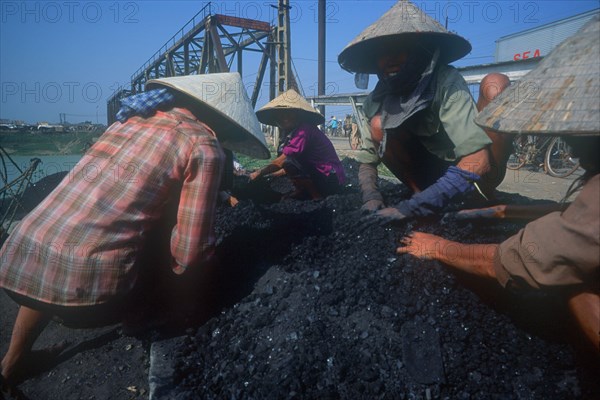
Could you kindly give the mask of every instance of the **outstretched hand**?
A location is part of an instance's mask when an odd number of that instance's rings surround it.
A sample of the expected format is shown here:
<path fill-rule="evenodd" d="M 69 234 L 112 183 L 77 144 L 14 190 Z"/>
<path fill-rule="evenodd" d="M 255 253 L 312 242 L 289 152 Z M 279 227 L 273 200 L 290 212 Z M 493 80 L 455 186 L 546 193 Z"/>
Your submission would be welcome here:
<path fill-rule="evenodd" d="M 431 234 L 420 232 L 412 232 L 412 233 L 404 237 L 399 241 L 401 245 L 397 248 L 396 253 L 401 254 L 410 254 L 420 259 L 437 259 L 439 254 L 444 245 L 447 241 L 441 237 Z"/>
<path fill-rule="evenodd" d="M 385 207 L 385 205 L 382 200 L 373 199 L 366 202 L 362 205 L 361 210 L 368 212 L 373 212 L 381 209 Z"/>
<path fill-rule="evenodd" d="M 457 220 L 469 219 L 486 218 L 505 218 L 507 206 L 505 205 L 499 205 L 485 208 L 473 209 L 462 210 L 457 212 L 455 216 Z"/>
<path fill-rule="evenodd" d="M 406 218 L 400 211 L 392 207 L 377 209 L 379 203 L 383 206 L 383 202 L 376 200 L 370 200 L 375 203 L 366 202 L 361 208 L 360 224 L 363 228 L 367 228 L 371 226 L 386 226 L 395 221 L 399 221 Z M 366 208 L 367 204 L 374 207 L 372 208 Z"/>
<path fill-rule="evenodd" d="M 399 221 L 403 219 L 407 218 L 407 216 L 401 213 L 397 208 L 391 207 L 387 207 L 376 211 L 375 216 L 381 220 L 385 222 Z"/>
<path fill-rule="evenodd" d="M 230 196 L 227 201 L 230 207 L 235 207 L 239 204 L 239 200 L 235 197 L 234 196 Z"/>
<path fill-rule="evenodd" d="M 257 179 L 260 175 L 260 170 L 256 170 L 248 175 L 250 181 L 253 181 Z"/>

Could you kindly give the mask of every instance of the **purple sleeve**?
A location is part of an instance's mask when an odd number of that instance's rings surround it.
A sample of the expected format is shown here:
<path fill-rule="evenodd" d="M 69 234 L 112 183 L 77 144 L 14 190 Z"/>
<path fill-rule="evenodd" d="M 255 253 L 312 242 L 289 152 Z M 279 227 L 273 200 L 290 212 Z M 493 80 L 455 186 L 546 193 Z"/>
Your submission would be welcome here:
<path fill-rule="evenodd" d="M 303 152 L 305 148 L 307 142 L 308 136 L 308 130 L 299 127 L 296 131 L 287 146 L 284 147 L 283 152 L 284 155 L 289 156 L 295 154 L 299 154 Z"/>

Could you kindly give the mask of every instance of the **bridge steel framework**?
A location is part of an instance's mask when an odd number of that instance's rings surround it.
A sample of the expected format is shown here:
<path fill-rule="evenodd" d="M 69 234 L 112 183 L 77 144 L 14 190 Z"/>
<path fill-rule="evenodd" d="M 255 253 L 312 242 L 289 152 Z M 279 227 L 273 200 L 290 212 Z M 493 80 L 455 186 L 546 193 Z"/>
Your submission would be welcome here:
<path fill-rule="evenodd" d="M 210 2 L 199 12 L 132 75 L 130 88 L 120 87 L 107 101 L 108 124 L 115 122 L 121 99 L 144 90 L 145 83 L 151 79 L 176 76 L 223 72 L 229 72 L 236 60 L 235 70 L 243 76 L 244 62 L 243 54 L 249 52 L 260 53 L 260 59 L 251 96 L 252 105 L 255 107 L 268 65 L 270 69 L 269 99 L 275 98 L 278 65 L 277 54 L 282 43 L 277 42 L 277 27 L 272 27 L 268 22 L 211 13 Z"/>

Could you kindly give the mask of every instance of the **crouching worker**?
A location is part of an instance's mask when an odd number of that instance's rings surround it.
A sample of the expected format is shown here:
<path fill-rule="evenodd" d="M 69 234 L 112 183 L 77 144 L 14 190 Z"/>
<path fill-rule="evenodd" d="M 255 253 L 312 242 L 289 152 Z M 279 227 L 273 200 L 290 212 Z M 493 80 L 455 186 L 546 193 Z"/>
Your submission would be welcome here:
<path fill-rule="evenodd" d="M 514 104 L 517 88 L 509 88 L 485 109 L 475 120 L 482 126 L 500 133 L 551 134 L 562 134 L 586 172 L 574 183 L 567 196 L 580 187 L 580 193 L 564 211 L 552 212 L 527 224 L 522 230 L 502 243 L 489 245 L 456 243 L 434 235 L 416 232 L 403 239 L 397 253 L 408 253 L 420 258 L 438 260 L 453 268 L 486 278 L 495 279 L 506 288 L 547 290 L 560 295 L 566 302 L 575 323 L 596 353 L 600 355 L 600 127 L 597 105 L 600 94 L 600 44 L 597 39 L 600 32 L 600 18 L 594 18 L 575 35 L 563 42 L 534 69 L 521 80 L 524 87 L 536 87 L 540 89 L 531 97 Z M 549 107 L 547 99 L 559 99 Z"/>
<path fill-rule="evenodd" d="M 487 183 L 492 179 L 494 161 L 490 149 L 491 140 L 482 128 L 473 123 L 477 109 L 466 82 L 455 68 L 447 64 L 463 57 L 472 49 L 467 40 L 447 30 L 409 1 L 399 1 L 386 13 L 349 43 L 337 58 L 341 67 L 351 72 L 378 75 L 379 81 L 362 105 L 366 120 L 362 131 L 372 133 L 364 137 L 363 149 L 356 157 L 360 163 L 359 178 L 363 199 L 363 209 L 373 211 L 383 208 L 376 214 L 381 217 L 395 219 L 433 215 L 465 195 L 474 194 L 474 198 L 484 200 L 496 186 Z M 382 163 L 415 194 L 410 198 L 385 209 L 382 195 L 377 189 L 377 164 Z"/>
<path fill-rule="evenodd" d="M 166 78 L 147 81 L 146 92 L 123 99 L 117 119 L 88 151 L 50 195 L 25 217 L 10 235 L 0 251 L 0 286 L 20 305 L 8 350 L 1 362 L 2 385 L 10 384 L 12 379 L 27 372 L 20 369 L 34 342 L 51 318 L 57 317 L 68 325 L 95 325 L 98 320 L 117 322 L 132 299 L 128 297 L 142 272 L 150 266 L 142 260 L 154 260 L 148 253 L 155 251 L 146 239 L 170 215 L 169 229 L 159 233 L 166 240 L 165 271 L 182 282 L 212 263 L 215 243 L 214 216 L 224 160 L 223 147 L 265 159 L 269 159 L 269 151 L 239 74 L 227 73 Z M 226 101 L 235 92 L 237 101 Z M 180 295 L 178 291 L 171 290 L 170 296 Z M 177 300 L 183 305 L 186 300 L 180 296 Z M 197 287 L 191 287 L 189 293 L 197 292 Z"/>
<path fill-rule="evenodd" d="M 341 163 L 332 143 L 316 125 L 324 123 L 324 117 L 317 111 L 299 94 L 295 90 L 290 89 L 267 104 L 256 113 L 259 121 L 265 124 L 279 127 L 283 136 L 282 153 L 268 165 L 250 174 L 251 180 L 283 170 L 293 183 L 295 191 L 285 197 L 299 199 L 319 199 L 338 192 L 345 183 L 345 174 Z"/>

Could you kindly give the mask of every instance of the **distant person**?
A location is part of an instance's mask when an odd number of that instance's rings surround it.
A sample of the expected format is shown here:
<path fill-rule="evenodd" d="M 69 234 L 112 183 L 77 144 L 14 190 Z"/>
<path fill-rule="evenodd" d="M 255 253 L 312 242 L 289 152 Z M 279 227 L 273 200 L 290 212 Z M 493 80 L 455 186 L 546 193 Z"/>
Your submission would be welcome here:
<path fill-rule="evenodd" d="M 471 50 L 471 45 L 463 38 L 448 31 L 409 1 L 399 1 L 378 20 L 361 33 L 340 53 L 338 60 L 343 69 L 357 73 L 376 74 L 379 78 L 378 84 L 363 103 L 363 109 L 369 124 L 370 135 L 363 135 L 363 150 L 356 157 L 360 163 L 359 178 L 363 200 L 363 209 L 377 211 L 378 216 L 391 219 L 434 215 L 452 202 L 475 193 L 475 197 L 483 200 L 490 195 L 491 166 L 490 137 L 473 121 L 477 114 L 475 103 L 463 78 L 449 63 L 461 58 Z M 377 164 L 384 163 L 392 173 L 414 193 L 411 198 L 387 208 L 377 186 Z"/>
<path fill-rule="evenodd" d="M 331 116 L 330 120 L 328 124 L 328 129 L 330 133 L 331 136 L 337 136 L 337 131 L 339 123 L 339 122 L 335 116 Z"/>
<path fill-rule="evenodd" d="M 269 158 L 269 152 L 239 74 L 227 73 L 175 77 L 151 80 L 146 85 L 147 92 L 124 99 L 117 119 L 89 150 L 52 193 L 21 221 L 0 250 L 0 286 L 20 306 L 8 350 L 1 362 L 1 375 L 4 385 L 10 384 L 20 369 L 38 335 L 53 316 L 69 324 L 90 324 L 118 320 L 133 300 L 130 296 L 139 276 L 151 266 L 146 263 L 164 259 L 173 276 L 180 275 L 178 288 L 171 288 L 170 295 L 178 309 L 187 306 L 197 289 L 196 276 L 214 262 L 215 236 L 214 228 L 215 210 L 224 160 L 223 146 L 260 158 Z M 157 254 L 147 237 L 164 223 L 164 230 L 158 234 L 167 239 L 166 254 Z M 234 95 L 237 101 L 224 101 Z"/>
<path fill-rule="evenodd" d="M 349 137 L 352 131 L 352 127 L 353 121 L 352 116 L 349 114 L 348 113 L 344 119 L 343 124 L 344 135 L 345 137 Z"/>
<path fill-rule="evenodd" d="M 410 254 L 422 259 L 438 260 L 455 269 L 488 279 L 493 279 L 508 290 L 539 290 L 554 294 L 567 303 L 574 322 L 596 355 L 600 355 L 600 125 L 598 106 L 600 91 L 600 17 L 595 17 L 576 34 L 564 41 L 521 80 L 523 87 L 538 87 L 534 95 L 522 94 L 520 101 L 516 102 L 518 88 L 510 88 L 482 111 L 475 121 L 488 129 L 500 134 L 563 135 L 585 172 L 574 184 L 565 198 L 580 188 L 580 193 L 564 211 L 552 212 L 529 223 L 516 234 L 499 244 L 466 244 L 454 242 L 432 234 L 414 232 L 402 239 L 396 252 Z"/>
<path fill-rule="evenodd" d="M 355 121 L 354 117 L 350 114 L 347 114 L 344 120 L 343 127 L 345 136 L 349 138 L 350 145 L 352 150 L 359 150 L 362 144 L 362 139 L 360 133 L 358 129 L 358 125 Z"/>
<path fill-rule="evenodd" d="M 324 122 L 324 117 L 317 111 L 299 94 L 291 88 L 273 100 L 257 111 L 256 115 L 262 123 L 279 127 L 283 133 L 282 153 L 268 165 L 250 174 L 251 181 L 284 169 L 296 189 L 285 197 L 299 199 L 319 199 L 339 192 L 346 179 L 343 167 L 331 142 L 317 126 Z"/>

